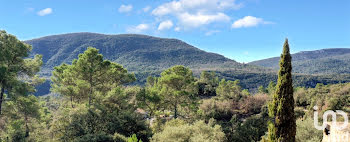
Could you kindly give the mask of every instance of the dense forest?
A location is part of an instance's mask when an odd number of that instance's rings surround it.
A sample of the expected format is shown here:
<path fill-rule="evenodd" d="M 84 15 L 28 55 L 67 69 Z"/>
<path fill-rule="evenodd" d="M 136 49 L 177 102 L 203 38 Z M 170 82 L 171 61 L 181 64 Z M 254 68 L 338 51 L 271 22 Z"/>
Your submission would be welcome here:
<path fill-rule="evenodd" d="M 244 78 L 238 79 L 233 76 L 229 79 L 222 77 L 225 72 L 207 71 L 201 71 L 197 77 L 193 70 L 183 65 L 174 65 L 152 75 L 148 75 L 144 85 L 132 84 L 140 78 L 116 62 L 106 59 L 99 49 L 90 47 L 75 57 L 72 61 L 54 66 L 50 78 L 51 82 L 50 95 L 40 96 L 32 95 L 38 90 L 34 87 L 46 81 L 39 74 L 43 61 L 48 58 L 41 55 L 31 55 L 32 47 L 4 31 L 0 31 L 0 85 L 1 89 L 0 108 L 0 141 L 8 142 L 35 141 L 65 141 L 124 142 L 166 142 L 173 141 L 202 142 L 236 142 L 289 140 L 293 139 L 298 142 L 321 141 L 323 132 L 314 129 L 312 121 L 313 111 L 313 106 L 317 105 L 321 111 L 341 109 L 349 111 L 350 83 L 342 83 L 330 85 L 317 84 L 315 88 L 307 88 L 292 82 L 292 71 L 288 42 L 285 43 L 278 75 L 271 73 L 273 80 L 265 79 L 266 85 L 256 85 L 256 90 L 252 91 L 243 86 Z M 290 124 L 291 131 L 283 132 L 278 130 L 288 121 L 296 122 Z M 272 118 L 276 119 L 283 118 L 283 114 L 290 114 L 290 119 L 272 123 Z M 288 97 L 289 101 L 282 101 L 284 97 Z M 282 109 L 277 106 L 289 106 Z"/>
<path fill-rule="evenodd" d="M 260 85 L 267 87 L 271 81 L 277 82 L 277 74 L 279 58 L 273 58 L 273 62 L 268 65 L 274 65 L 272 69 L 264 67 L 255 66 L 254 62 L 247 64 L 240 63 L 218 54 L 204 51 L 182 41 L 177 39 L 162 38 L 144 35 L 132 34 L 109 35 L 93 33 L 72 33 L 68 34 L 54 35 L 25 41 L 24 42 L 34 47 L 29 56 L 33 57 L 37 54 L 42 55 L 43 63 L 39 75 L 48 80 L 37 87 L 36 96 L 46 95 L 50 93 L 51 82 L 50 78 L 54 67 L 64 63 L 69 64 L 90 46 L 98 49 L 105 59 L 115 62 L 121 65 L 129 71 L 135 73 L 137 80 L 129 84 L 144 86 L 148 76 L 155 76 L 159 77 L 162 71 L 176 65 L 182 65 L 188 67 L 192 70 L 195 77 L 199 78 L 202 71 L 214 71 L 218 75 L 219 79 L 234 80 L 241 80 L 240 84 L 244 89 L 248 89 L 255 93 Z M 350 82 L 350 75 L 346 74 L 336 75 L 340 71 L 347 67 L 345 62 L 337 62 L 337 64 L 327 64 L 326 57 L 332 58 L 344 56 L 350 51 L 345 49 L 336 49 L 332 50 L 311 51 L 300 55 L 299 54 L 293 55 L 293 71 L 296 72 L 293 77 L 295 86 L 314 87 L 319 83 L 327 84 L 342 83 Z M 294 63 L 304 61 L 312 61 L 318 64 L 322 64 L 323 68 L 314 64 L 308 64 L 301 67 Z M 309 70 L 321 71 L 316 74 L 309 74 Z M 322 74 L 325 70 L 327 70 L 328 74 Z"/>

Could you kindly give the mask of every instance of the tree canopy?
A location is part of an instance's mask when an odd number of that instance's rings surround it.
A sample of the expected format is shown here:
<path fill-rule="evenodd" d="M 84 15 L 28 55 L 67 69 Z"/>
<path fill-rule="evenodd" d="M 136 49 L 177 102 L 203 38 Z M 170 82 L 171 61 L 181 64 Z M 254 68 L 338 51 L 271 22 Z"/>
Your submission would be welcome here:
<path fill-rule="evenodd" d="M 33 47 L 20 41 L 16 37 L 1 30 L 0 33 L 0 99 L 0 126 L 0 134 L 6 131 L 8 140 L 16 141 L 20 141 L 30 136 L 30 132 L 28 124 L 39 119 L 41 115 L 39 102 L 36 97 L 30 94 L 35 92 L 35 85 L 42 83 L 44 80 L 37 75 L 43 62 L 42 61 L 42 55 L 36 55 L 32 58 L 29 58 L 29 53 Z"/>
<path fill-rule="evenodd" d="M 80 54 L 78 58 L 73 61 L 72 65 L 63 64 L 54 68 L 52 80 L 53 84 L 52 87 L 52 91 L 59 93 L 65 96 L 69 96 L 73 107 L 73 102 L 80 102 L 87 101 L 90 106 L 99 95 L 105 95 L 114 88 L 118 86 L 123 84 L 132 82 L 136 79 L 134 74 L 129 74 L 121 65 L 107 60 L 103 60 L 103 55 L 99 54 L 97 49 L 90 47 L 82 54 Z"/>

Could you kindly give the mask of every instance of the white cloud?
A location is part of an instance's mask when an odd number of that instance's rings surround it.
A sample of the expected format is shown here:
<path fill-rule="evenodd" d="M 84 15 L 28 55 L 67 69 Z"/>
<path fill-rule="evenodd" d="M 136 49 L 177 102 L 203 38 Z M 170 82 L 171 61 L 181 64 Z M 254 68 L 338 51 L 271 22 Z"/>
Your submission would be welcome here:
<path fill-rule="evenodd" d="M 259 18 L 251 16 L 247 16 L 243 17 L 243 18 L 236 21 L 232 24 L 232 28 L 238 28 L 249 27 L 253 27 L 257 26 L 261 24 L 272 24 L 272 22 L 265 21 L 261 18 Z"/>
<path fill-rule="evenodd" d="M 142 9 L 144 12 L 148 12 L 151 8 L 150 6 L 147 6 Z"/>
<path fill-rule="evenodd" d="M 162 4 L 154 9 L 152 11 L 152 15 L 156 16 L 159 18 L 166 16 L 174 16 L 176 20 L 180 23 L 178 24 L 182 29 L 197 28 L 201 26 L 210 24 L 214 22 L 220 22 L 229 21 L 231 18 L 224 13 L 228 10 L 239 9 L 243 4 L 238 4 L 233 0 L 174 0 L 169 2 Z"/>
<path fill-rule="evenodd" d="M 43 9 L 36 13 L 40 16 L 44 16 L 52 13 L 53 9 L 52 11 L 52 8 L 47 8 Z"/>
<path fill-rule="evenodd" d="M 121 5 L 118 10 L 120 13 L 125 13 L 130 12 L 133 8 L 133 6 L 131 5 Z"/>
<path fill-rule="evenodd" d="M 212 35 L 216 33 L 219 33 L 221 31 L 217 30 L 212 30 L 207 32 L 206 31 L 205 35 L 208 36 Z"/>
<path fill-rule="evenodd" d="M 174 31 L 180 32 L 179 31 L 182 29 L 179 27 L 175 27 Z"/>
<path fill-rule="evenodd" d="M 230 20 L 230 17 L 223 13 L 219 13 L 210 15 L 211 14 L 204 14 L 200 13 L 194 14 L 184 13 L 179 15 L 178 19 L 182 25 L 186 26 L 184 27 L 195 28 L 204 25 L 209 24 L 213 22 L 217 22 L 228 21 Z"/>
<path fill-rule="evenodd" d="M 178 2 L 174 1 L 171 2 L 167 3 L 166 3 L 162 5 L 161 5 L 153 10 L 152 13 L 152 14 L 157 16 L 161 16 L 169 14 L 173 12 L 177 12 L 180 11 L 181 7 L 181 6 Z"/>
<path fill-rule="evenodd" d="M 147 24 L 140 24 L 136 26 L 134 26 L 127 28 L 127 32 L 130 33 L 141 33 L 149 29 L 149 25 Z"/>
<path fill-rule="evenodd" d="M 169 28 L 173 27 L 173 22 L 171 20 L 168 20 L 161 22 L 158 27 L 158 30 L 162 30 L 171 29 Z"/>
<path fill-rule="evenodd" d="M 228 9 L 238 9 L 243 6 L 241 5 L 243 4 L 236 4 L 235 0 L 177 0 L 179 1 L 176 0 L 169 2 L 161 5 L 154 9 L 152 12 L 153 15 L 160 16 L 171 14 L 176 14 L 186 12 L 210 12 L 216 11 L 214 12 L 221 11 Z"/>

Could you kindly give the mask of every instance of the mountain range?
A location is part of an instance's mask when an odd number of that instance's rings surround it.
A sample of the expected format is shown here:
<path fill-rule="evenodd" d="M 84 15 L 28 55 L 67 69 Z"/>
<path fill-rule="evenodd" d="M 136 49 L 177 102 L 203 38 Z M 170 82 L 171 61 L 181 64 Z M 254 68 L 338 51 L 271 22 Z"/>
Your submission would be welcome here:
<path fill-rule="evenodd" d="M 292 58 L 293 72 L 297 73 L 308 74 L 350 74 L 350 48 L 332 48 L 330 49 L 324 49 L 312 51 L 305 51 L 299 52 L 295 54 L 292 54 Z M 248 63 L 251 65 L 254 65 L 271 68 L 278 71 L 279 65 L 279 61 L 280 57 L 275 57 L 273 58 L 265 59 L 252 62 Z"/>
<path fill-rule="evenodd" d="M 134 84 L 143 85 L 148 76 L 159 76 L 160 72 L 165 69 L 175 65 L 183 65 L 191 68 L 197 77 L 201 71 L 215 71 L 219 77 L 231 80 L 241 79 L 241 87 L 248 89 L 254 89 L 261 85 L 267 86 L 270 81 L 277 81 L 276 71 L 278 68 L 279 57 L 252 62 L 248 64 L 243 64 L 218 54 L 204 51 L 182 41 L 177 39 L 162 38 L 144 35 L 131 34 L 109 35 L 93 33 L 68 33 L 70 34 L 53 35 L 25 41 L 23 41 L 33 46 L 31 56 L 38 54 L 43 55 L 43 60 L 44 64 L 40 73 L 44 77 L 49 78 L 54 67 L 64 63 L 71 63 L 72 60 L 77 58 L 79 54 L 84 52 L 89 46 L 97 48 L 104 58 L 121 64 L 131 72 L 134 72 L 138 80 Z M 326 84 L 331 83 L 350 82 L 350 75 L 331 75 L 332 73 L 338 73 L 337 66 L 344 68 L 344 73 L 347 73 L 347 63 L 332 64 L 333 66 L 327 64 L 337 59 L 340 60 L 347 56 L 344 52 L 350 53 L 350 49 L 327 49 L 323 50 L 303 52 L 293 55 L 293 68 L 296 73 L 294 76 L 294 85 L 299 86 L 313 87 L 318 83 L 322 83 Z M 37 88 L 38 91 L 37 95 L 43 95 L 49 93 L 50 84 L 49 81 Z M 323 70 L 318 72 L 315 71 L 314 66 Z"/>

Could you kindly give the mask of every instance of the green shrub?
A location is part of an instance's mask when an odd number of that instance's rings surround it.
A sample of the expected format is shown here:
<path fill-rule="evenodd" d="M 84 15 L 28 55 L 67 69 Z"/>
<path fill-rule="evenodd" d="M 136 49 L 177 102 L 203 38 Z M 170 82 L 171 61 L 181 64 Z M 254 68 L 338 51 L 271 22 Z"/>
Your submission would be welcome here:
<path fill-rule="evenodd" d="M 314 123 L 312 118 L 307 118 L 305 119 L 299 119 L 296 121 L 297 125 L 296 138 L 296 142 L 318 142 L 322 141 L 322 137 L 323 133 L 322 131 L 318 130 L 314 127 Z"/>
<path fill-rule="evenodd" d="M 156 142 L 221 142 L 225 141 L 225 135 L 222 131 L 221 126 L 217 125 L 215 125 L 211 122 L 207 124 L 203 121 L 198 121 L 193 124 L 190 124 L 186 123 L 182 120 L 180 120 L 176 119 L 176 120 L 169 121 L 164 128 L 164 130 L 158 133 L 154 134 L 154 135 L 151 140 L 151 141 Z"/>

